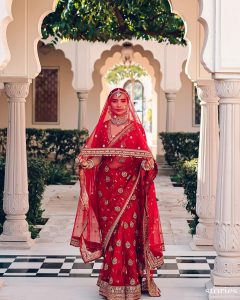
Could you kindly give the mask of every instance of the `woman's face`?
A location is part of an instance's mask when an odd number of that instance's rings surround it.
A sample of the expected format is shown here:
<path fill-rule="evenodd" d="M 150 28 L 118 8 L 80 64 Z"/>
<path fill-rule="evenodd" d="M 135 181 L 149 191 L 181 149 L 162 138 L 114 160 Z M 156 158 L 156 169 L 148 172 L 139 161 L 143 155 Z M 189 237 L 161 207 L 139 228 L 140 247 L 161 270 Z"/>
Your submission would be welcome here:
<path fill-rule="evenodd" d="M 123 93 L 115 93 L 112 97 L 110 101 L 110 105 L 112 113 L 118 116 L 120 116 L 126 113 L 128 106 L 128 100 L 125 94 Z"/>

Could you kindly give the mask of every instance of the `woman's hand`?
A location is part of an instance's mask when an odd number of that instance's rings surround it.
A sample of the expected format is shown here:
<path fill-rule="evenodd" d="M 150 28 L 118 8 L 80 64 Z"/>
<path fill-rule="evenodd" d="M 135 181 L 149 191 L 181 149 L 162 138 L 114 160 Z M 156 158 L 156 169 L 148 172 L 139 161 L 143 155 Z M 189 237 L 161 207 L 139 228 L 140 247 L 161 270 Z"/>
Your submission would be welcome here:
<path fill-rule="evenodd" d="M 94 167 L 95 165 L 93 160 L 91 159 L 85 160 L 87 159 L 81 159 L 77 158 L 76 157 L 75 162 L 77 165 L 77 167 L 84 169 L 90 169 Z"/>
<path fill-rule="evenodd" d="M 148 160 L 143 160 L 141 164 L 142 168 L 146 171 L 148 171 L 154 168 L 154 159 L 152 158 Z"/>

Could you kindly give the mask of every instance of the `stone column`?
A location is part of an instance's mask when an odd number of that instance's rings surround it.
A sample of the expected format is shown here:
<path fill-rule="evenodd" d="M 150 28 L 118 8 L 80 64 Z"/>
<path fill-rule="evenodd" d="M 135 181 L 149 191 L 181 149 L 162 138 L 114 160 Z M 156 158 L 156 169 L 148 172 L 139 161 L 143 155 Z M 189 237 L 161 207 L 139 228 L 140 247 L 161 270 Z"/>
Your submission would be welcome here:
<path fill-rule="evenodd" d="M 198 81 L 198 94 L 201 100 L 201 116 L 200 135 L 199 148 L 198 173 L 196 207 L 196 211 L 199 218 L 199 223 L 196 229 L 196 235 L 194 236 L 192 246 L 214 245 L 213 244 L 215 212 L 216 194 L 217 174 L 218 155 L 219 147 L 219 137 L 218 114 L 218 100 L 213 79 L 208 81 Z"/>
<path fill-rule="evenodd" d="M 214 286 L 240 286 L 240 79 L 216 79 L 215 82 L 218 96 L 220 99 L 220 134 L 219 157 L 217 180 L 217 192 L 216 211 L 215 224 L 214 247 L 218 255 L 215 260 L 214 269 L 211 273 L 211 281 Z M 239 299 L 239 293 L 236 298 Z"/>
<path fill-rule="evenodd" d="M 170 93 L 166 92 L 165 95 L 166 95 L 167 103 L 167 108 L 166 125 L 166 132 L 174 132 L 175 130 L 175 103 L 176 93 Z"/>
<path fill-rule="evenodd" d="M 7 148 L 5 174 L 5 178 L 3 204 L 3 208 L 6 215 L 6 220 L 3 226 L 3 232 L 0 237 L 0 247 L 4 246 L 11 247 L 9 246 L 28 248 L 31 246 L 32 242 L 26 219 L 26 214 L 29 208 L 28 195 L 27 159 L 26 150 L 25 119 L 25 98 L 27 97 L 29 90 L 29 81 L 23 83 L 18 82 L 10 83 L 5 83 L 5 90 L 8 97 L 8 119 L 7 142 Z"/>
<path fill-rule="evenodd" d="M 86 102 L 88 95 L 88 90 L 79 90 L 78 92 L 77 90 L 77 95 L 79 103 L 78 118 L 78 129 L 80 130 L 84 128 L 86 128 L 86 114 L 87 116 L 86 107 Z"/>

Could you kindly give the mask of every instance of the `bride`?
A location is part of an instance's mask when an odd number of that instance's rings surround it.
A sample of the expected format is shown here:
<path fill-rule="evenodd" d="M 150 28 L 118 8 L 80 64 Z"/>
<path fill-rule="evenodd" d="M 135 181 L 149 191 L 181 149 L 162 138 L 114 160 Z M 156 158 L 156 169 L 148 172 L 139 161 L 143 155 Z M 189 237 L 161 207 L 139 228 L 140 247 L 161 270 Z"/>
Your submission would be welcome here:
<path fill-rule="evenodd" d="M 104 260 L 98 280 L 99 294 L 110 300 L 131 299 L 140 299 L 142 292 L 148 292 L 150 296 L 160 296 L 160 291 L 153 280 L 153 270 L 163 264 L 163 258 L 164 244 L 160 220 L 156 200 L 155 189 L 153 181 L 157 173 L 157 165 L 147 144 L 145 133 L 128 94 L 125 89 L 117 88 L 110 93 L 97 124 L 78 157 L 80 185 L 81 189 L 75 221 L 70 244 L 79 248 L 83 259 L 86 263 L 103 256 Z"/>

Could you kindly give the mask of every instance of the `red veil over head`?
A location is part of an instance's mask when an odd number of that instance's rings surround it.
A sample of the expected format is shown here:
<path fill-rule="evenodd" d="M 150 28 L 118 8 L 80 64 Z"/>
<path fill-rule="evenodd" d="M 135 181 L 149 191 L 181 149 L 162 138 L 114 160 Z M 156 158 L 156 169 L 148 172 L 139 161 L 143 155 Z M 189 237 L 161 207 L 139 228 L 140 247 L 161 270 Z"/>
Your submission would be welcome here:
<path fill-rule="evenodd" d="M 140 120 L 134 108 L 134 106 L 126 90 L 118 88 L 111 91 L 108 97 L 97 124 L 80 153 L 79 158 L 83 159 L 99 156 L 103 157 L 106 156 L 137 157 L 138 159 L 147 160 L 152 158 L 152 154 L 147 144 L 145 133 Z M 76 216 L 70 244 L 80 248 L 81 254 L 85 263 L 93 260 L 102 256 L 104 251 L 101 236 L 101 232 L 99 227 L 98 200 L 96 188 L 97 173 L 99 166 L 89 169 L 80 169 L 80 183 L 81 189 Z M 156 201 L 155 190 L 153 181 L 157 173 L 157 166 L 155 162 L 155 168 L 149 171 L 144 171 L 141 167 L 140 174 L 140 184 L 144 198 L 145 215 L 144 220 L 146 224 L 146 244 L 148 256 L 148 262 L 151 267 L 155 267 L 163 263 L 163 255 L 164 245 L 160 221 Z M 113 97 L 117 92 L 125 95 L 128 102 L 128 108 L 127 112 L 129 121 L 136 130 L 138 143 L 138 149 L 125 148 L 124 146 L 118 147 L 113 143 L 106 144 L 101 138 L 103 130 L 106 129 L 108 122 L 111 118 L 110 104 Z M 87 208 L 82 204 L 88 202 Z"/>

